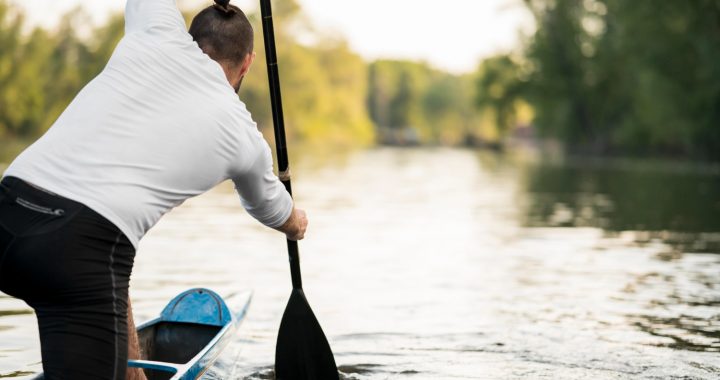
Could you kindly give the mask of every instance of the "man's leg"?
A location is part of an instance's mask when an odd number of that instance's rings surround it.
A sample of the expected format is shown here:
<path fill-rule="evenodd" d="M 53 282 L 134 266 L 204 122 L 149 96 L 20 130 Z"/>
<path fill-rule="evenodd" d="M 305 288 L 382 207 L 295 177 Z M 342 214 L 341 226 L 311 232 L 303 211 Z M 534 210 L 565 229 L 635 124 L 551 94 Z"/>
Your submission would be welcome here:
<path fill-rule="evenodd" d="M 20 181 L 6 178 L 2 182 L 4 187 L 0 201 L 0 221 L 4 228 L 0 234 L 0 242 L 4 246 L 0 268 L 0 289 L 6 293 L 24 300 L 35 309 L 38 320 L 45 380 L 78 380 L 93 379 L 122 380 L 126 378 L 128 350 L 128 288 L 135 252 L 133 246 L 120 230 L 106 219 L 79 203 L 40 191 Z"/>
<path fill-rule="evenodd" d="M 127 311 L 128 319 L 127 326 L 128 324 L 128 359 L 142 359 L 142 353 L 140 349 L 138 337 L 136 328 L 133 317 L 130 299 L 128 297 L 128 307 Z M 138 368 L 128 368 L 126 379 L 129 380 L 146 380 L 146 377 L 142 369 Z"/>
<path fill-rule="evenodd" d="M 122 235 L 107 236 L 84 225 L 85 214 L 80 214 L 68 227 L 87 231 L 92 236 L 80 236 L 58 232 L 50 235 L 36 235 L 25 238 L 9 258 L 12 262 L 12 266 L 27 277 L 27 288 L 33 289 L 26 300 L 35 310 L 38 318 L 45 379 L 95 379 L 122 380 L 126 378 L 128 351 L 128 288 L 134 250 L 127 244 L 120 244 Z M 56 242 L 56 248 L 52 250 L 50 242 Z"/>
<path fill-rule="evenodd" d="M 113 304 L 78 305 L 66 306 L 34 304 L 39 325 L 44 374 L 47 380 L 104 379 L 120 380 L 125 378 L 127 357 L 127 332 L 125 312 L 119 313 L 108 312 L 113 308 Z"/>

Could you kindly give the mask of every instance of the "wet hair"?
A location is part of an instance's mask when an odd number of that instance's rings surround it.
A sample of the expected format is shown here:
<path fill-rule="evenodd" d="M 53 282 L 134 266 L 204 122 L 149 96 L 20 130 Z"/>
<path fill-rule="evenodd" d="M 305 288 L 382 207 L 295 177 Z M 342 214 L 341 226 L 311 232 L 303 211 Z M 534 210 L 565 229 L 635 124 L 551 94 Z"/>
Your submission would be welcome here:
<path fill-rule="evenodd" d="M 247 55 L 253 51 L 253 29 L 245 14 L 236 6 L 229 4 L 229 0 L 215 0 L 215 4 L 206 8 L 195 16 L 189 29 L 190 34 L 204 52 L 214 60 L 218 62 L 227 62 L 234 65 L 240 64 Z"/>

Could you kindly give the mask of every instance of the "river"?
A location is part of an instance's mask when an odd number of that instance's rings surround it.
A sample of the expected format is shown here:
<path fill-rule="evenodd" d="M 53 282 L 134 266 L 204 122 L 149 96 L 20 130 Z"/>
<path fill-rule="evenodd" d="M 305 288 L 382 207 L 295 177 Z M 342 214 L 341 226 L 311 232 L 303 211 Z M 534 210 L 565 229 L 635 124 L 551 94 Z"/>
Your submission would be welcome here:
<path fill-rule="evenodd" d="M 318 157 L 304 152 L 293 169 L 297 203 L 308 211 L 310 227 L 300 246 L 305 293 L 333 348 L 343 379 L 718 379 L 720 375 L 720 175 L 717 169 L 667 163 L 597 160 L 542 160 L 448 148 L 379 148 Z M 276 333 L 291 287 L 283 237 L 253 221 L 240 206 L 230 184 L 224 184 L 170 212 L 141 242 L 131 283 L 131 294 L 138 322 L 155 316 L 171 297 L 189 287 L 204 286 L 224 295 L 248 288 L 255 292 L 249 316 L 221 361 L 205 379 L 271 379 Z M 29 378 L 41 368 L 36 324 L 32 313 L 23 303 L 0 294 L 0 378 Z"/>

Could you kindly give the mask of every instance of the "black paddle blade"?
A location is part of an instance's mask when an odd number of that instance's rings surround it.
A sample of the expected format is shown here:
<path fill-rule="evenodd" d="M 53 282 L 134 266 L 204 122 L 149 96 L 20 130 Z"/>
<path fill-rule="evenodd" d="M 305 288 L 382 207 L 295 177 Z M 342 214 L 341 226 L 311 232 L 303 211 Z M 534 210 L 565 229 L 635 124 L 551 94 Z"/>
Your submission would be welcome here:
<path fill-rule="evenodd" d="M 326 338 L 304 295 L 302 289 L 293 289 L 290 299 L 283 315 L 277 339 L 275 363 L 275 374 L 277 380 L 337 380 L 339 376 L 333 354 Z"/>

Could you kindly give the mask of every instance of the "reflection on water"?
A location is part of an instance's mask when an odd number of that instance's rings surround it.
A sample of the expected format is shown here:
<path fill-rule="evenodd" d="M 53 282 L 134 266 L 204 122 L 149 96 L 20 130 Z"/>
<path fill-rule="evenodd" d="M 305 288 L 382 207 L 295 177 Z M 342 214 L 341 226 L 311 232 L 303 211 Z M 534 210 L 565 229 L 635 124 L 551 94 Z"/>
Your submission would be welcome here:
<path fill-rule="evenodd" d="M 640 330 L 658 338 L 654 345 L 693 351 L 720 352 L 720 274 L 716 257 L 695 255 L 686 257 L 682 253 L 720 253 L 720 175 L 708 169 L 687 168 L 680 170 L 663 165 L 601 165 L 587 163 L 583 165 L 535 166 L 529 169 L 524 226 L 602 227 L 606 236 L 630 239 L 641 246 L 658 242 L 667 245 L 666 251 L 657 253 L 657 259 L 667 261 L 662 272 L 654 271 L 643 273 L 625 287 L 625 293 L 635 294 L 642 290 L 666 290 L 645 302 L 645 311 L 628 314 L 628 321 Z"/>
<path fill-rule="evenodd" d="M 623 165 L 619 163 L 591 163 L 564 165 L 542 165 L 530 167 L 527 181 L 528 203 L 524 224 L 530 226 L 599 227 L 611 232 L 633 231 L 637 242 L 660 240 L 682 251 L 720 253 L 720 176 L 715 170 L 705 169 L 669 167 L 665 164 Z"/>
<path fill-rule="evenodd" d="M 718 274 L 717 260 L 713 257 L 698 256 L 684 259 L 678 264 L 670 266 L 666 272 L 650 272 L 638 277 L 634 282 L 628 284 L 625 289 L 625 293 L 635 293 L 644 288 L 655 288 L 666 289 L 664 296 L 647 301 L 646 310 L 629 315 L 629 321 L 640 330 L 659 338 L 657 345 L 686 350 L 713 352 L 720 352 L 720 281 Z"/>
<path fill-rule="evenodd" d="M 534 165 L 506 157 L 452 149 L 396 149 L 382 148 L 315 160 L 307 153 L 294 168 L 297 202 L 308 209 L 311 225 L 301 249 L 306 294 L 329 339 L 344 379 L 430 378 L 535 379 L 716 379 L 720 374 L 720 254 L 720 176 L 691 168 L 634 167 L 575 162 L 570 165 Z M 132 279 L 131 292 L 138 321 L 154 316 L 173 295 L 191 286 L 207 286 L 223 294 L 249 288 L 256 291 L 249 315 L 236 340 L 205 379 L 271 379 L 277 328 L 291 289 L 283 238 L 258 225 L 243 212 L 230 186 L 226 184 L 170 213 L 142 242 Z M 21 302 L 0 296 L 0 377 L 23 378 L 40 368 L 35 321 Z"/>

